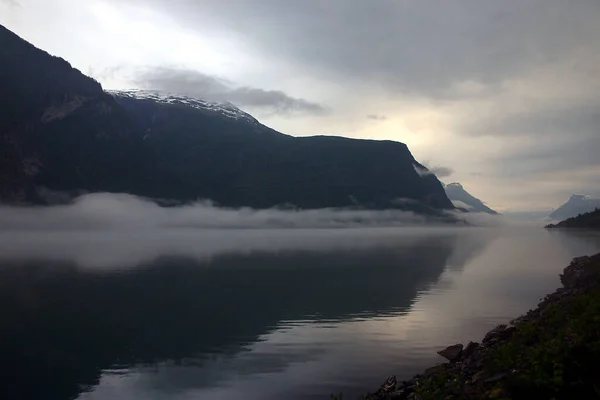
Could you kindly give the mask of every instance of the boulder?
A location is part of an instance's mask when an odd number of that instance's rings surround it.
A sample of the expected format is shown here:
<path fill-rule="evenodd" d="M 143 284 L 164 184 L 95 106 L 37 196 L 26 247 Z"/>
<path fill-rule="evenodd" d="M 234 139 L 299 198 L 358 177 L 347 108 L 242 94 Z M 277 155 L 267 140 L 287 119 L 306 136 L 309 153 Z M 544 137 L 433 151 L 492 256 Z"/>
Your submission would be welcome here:
<path fill-rule="evenodd" d="M 461 344 L 454 344 L 456 345 L 449 346 L 445 349 L 438 352 L 437 353 L 451 362 L 453 362 L 459 359 L 463 350 L 463 345 Z"/>
<path fill-rule="evenodd" d="M 483 340 L 483 343 L 486 344 L 497 341 L 502 341 L 507 339 L 511 337 L 515 330 L 515 325 L 508 326 L 503 324 L 499 325 L 486 334 Z"/>
<path fill-rule="evenodd" d="M 466 359 L 472 356 L 478 348 L 479 347 L 479 343 L 475 342 L 469 342 L 462 352 L 461 357 L 462 359 Z"/>

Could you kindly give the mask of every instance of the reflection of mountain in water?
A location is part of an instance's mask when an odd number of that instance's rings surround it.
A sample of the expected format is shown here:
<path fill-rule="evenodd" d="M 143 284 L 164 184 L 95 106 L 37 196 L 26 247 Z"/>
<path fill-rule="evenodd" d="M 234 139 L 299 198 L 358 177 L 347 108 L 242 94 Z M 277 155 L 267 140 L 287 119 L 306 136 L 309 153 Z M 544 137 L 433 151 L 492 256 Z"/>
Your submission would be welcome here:
<path fill-rule="evenodd" d="M 204 266 L 190 259 L 165 257 L 133 269 L 100 273 L 80 270 L 72 264 L 39 262 L 22 265 L 11 264 L 0 268 L 0 304 L 3 314 L 0 324 L 0 350 L 5 373 L 0 379 L 2 392 L 9 398 L 73 399 L 83 387 L 96 384 L 103 368 L 189 358 L 201 359 L 215 353 L 237 352 L 271 329 L 281 320 L 314 319 L 343 319 L 353 315 L 407 311 L 420 288 L 436 281 L 452 256 L 458 237 L 453 235 L 426 236 L 408 246 L 382 247 L 355 250 L 264 252 L 241 255 L 220 255 Z"/>

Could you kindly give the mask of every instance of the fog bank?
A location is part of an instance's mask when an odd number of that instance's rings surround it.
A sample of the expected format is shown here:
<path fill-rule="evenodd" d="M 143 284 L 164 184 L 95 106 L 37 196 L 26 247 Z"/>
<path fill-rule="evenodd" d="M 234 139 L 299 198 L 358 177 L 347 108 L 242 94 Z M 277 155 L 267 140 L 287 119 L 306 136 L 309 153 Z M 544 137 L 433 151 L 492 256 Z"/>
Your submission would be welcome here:
<path fill-rule="evenodd" d="M 443 218 L 427 217 L 402 210 L 357 210 L 328 208 L 308 210 L 283 209 L 219 208 L 208 202 L 202 202 L 172 207 L 162 207 L 149 200 L 126 194 L 94 193 L 80 196 L 67 205 L 58 205 L 43 207 L 0 207 L 0 229 L 119 229 L 150 229 L 175 227 L 184 228 L 308 228 L 336 228 L 366 226 L 395 226 L 432 224 L 445 222 Z M 459 217 L 471 217 L 463 214 Z"/>

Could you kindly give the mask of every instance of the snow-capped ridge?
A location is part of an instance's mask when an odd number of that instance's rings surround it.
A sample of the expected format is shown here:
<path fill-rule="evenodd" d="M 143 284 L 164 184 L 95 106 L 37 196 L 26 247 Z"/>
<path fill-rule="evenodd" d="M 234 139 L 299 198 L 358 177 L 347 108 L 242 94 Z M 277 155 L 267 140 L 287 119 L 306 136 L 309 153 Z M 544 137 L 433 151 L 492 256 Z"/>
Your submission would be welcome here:
<path fill-rule="evenodd" d="M 108 93 L 115 97 L 130 98 L 145 100 L 150 100 L 161 103 L 168 104 L 180 104 L 207 111 L 218 113 L 229 118 L 246 121 L 255 124 L 259 123 L 256 119 L 229 102 L 218 102 L 195 98 L 187 96 L 168 93 L 159 91 L 136 89 L 131 89 L 127 90 L 109 90 Z"/>

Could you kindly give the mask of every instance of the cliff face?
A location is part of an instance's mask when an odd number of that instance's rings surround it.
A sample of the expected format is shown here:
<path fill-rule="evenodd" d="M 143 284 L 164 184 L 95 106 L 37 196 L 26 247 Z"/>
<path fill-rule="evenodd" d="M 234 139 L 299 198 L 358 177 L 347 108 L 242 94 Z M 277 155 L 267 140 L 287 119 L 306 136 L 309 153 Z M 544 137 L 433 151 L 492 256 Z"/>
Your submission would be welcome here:
<path fill-rule="evenodd" d="M 406 145 L 399 142 L 359 140 L 336 137 L 314 137 L 294 138 L 268 128 L 231 104 L 216 104 L 202 100 L 177 97 L 141 96 L 133 92 L 105 93 L 97 82 L 74 69 L 65 61 L 36 48 L 0 26 L 0 86 L 6 89 L 0 93 L 0 106 L 5 110 L 0 117 L 0 200 L 4 202 L 42 202 L 35 189 L 41 187 L 74 193 L 101 191 L 122 192 L 151 197 L 184 201 L 209 199 L 226 206 L 268 207 L 290 204 L 303 208 L 339 207 L 399 208 L 423 212 L 454 208 L 434 174 L 418 174 L 414 168 L 424 169 L 412 156 Z"/>

